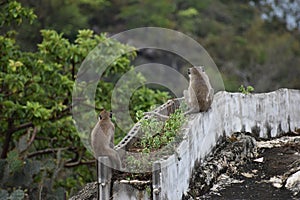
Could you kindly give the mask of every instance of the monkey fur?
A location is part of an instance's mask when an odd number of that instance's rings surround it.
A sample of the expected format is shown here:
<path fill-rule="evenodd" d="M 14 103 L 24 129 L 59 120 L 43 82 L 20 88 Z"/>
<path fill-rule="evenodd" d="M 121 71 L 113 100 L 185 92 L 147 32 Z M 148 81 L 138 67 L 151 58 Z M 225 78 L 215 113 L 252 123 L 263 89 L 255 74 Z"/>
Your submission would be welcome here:
<path fill-rule="evenodd" d="M 196 67 L 189 68 L 188 72 L 190 78 L 188 90 L 184 90 L 184 98 L 189 108 L 189 110 L 184 114 L 187 114 L 199 112 L 206 112 L 210 107 L 212 103 L 214 95 L 214 91 L 209 81 L 209 79 L 202 66 L 194 66 Z"/>
<path fill-rule="evenodd" d="M 119 169 L 120 169 L 121 165 L 121 161 L 119 155 L 117 151 L 113 149 L 114 145 L 114 135 L 115 127 L 111 120 L 112 114 L 111 112 L 107 112 L 106 110 L 102 110 L 99 116 L 99 120 L 93 129 L 91 135 L 91 144 L 94 155 L 97 160 L 99 156 L 108 156 L 110 160 L 112 167 Z"/>
<path fill-rule="evenodd" d="M 190 78 L 188 90 L 184 90 L 183 95 L 184 93 L 184 98 L 189 110 L 184 113 L 184 115 L 200 112 L 206 112 L 210 107 L 212 103 L 214 95 L 214 90 L 211 85 L 209 81 L 209 78 L 205 72 L 203 67 L 201 66 L 196 66 L 188 69 L 188 73 Z M 152 115 L 156 116 L 162 120 L 166 120 L 170 117 L 159 113 L 153 112 L 145 112 L 144 114 Z"/>

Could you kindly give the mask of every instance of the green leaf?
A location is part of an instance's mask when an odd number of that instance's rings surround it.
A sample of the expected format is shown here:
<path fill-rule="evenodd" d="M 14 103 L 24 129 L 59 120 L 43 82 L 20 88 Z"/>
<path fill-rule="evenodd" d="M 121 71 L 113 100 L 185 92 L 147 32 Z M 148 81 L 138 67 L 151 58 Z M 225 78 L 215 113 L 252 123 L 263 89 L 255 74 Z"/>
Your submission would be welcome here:
<path fill-rule="evenodd" d="M 2 104 L 7 108 L 13 108 L 15 105 L 15 103 L 11 101 L 7 100 L 9 101 L 4 101 Z"/>
<path fill-rule="evenodd" d="M 250 86 L 247 86 L 247 91 L 251 93 L 252 92 L 254 91 L 254 87 Z"/>
<path fill-rule="evenodd" d="M 188 9 L 180 11 L 179 10 L 179 14 L 178 12 L 179 16 L 184 17 L 194 17 L 198 15 L 199 14 L 197 10 L 194 8 L 188 8 Z"/>

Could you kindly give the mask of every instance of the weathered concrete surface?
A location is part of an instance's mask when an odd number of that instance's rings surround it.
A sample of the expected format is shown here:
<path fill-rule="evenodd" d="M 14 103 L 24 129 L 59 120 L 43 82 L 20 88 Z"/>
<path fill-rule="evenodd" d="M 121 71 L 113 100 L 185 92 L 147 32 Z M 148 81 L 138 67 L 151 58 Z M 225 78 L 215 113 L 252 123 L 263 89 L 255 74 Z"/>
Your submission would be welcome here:
<path fill-rule="evenodd" d="M 293 131 L 300 127 L 300 90 L 295 90 L 281 89 L 274 92 L 258 94 L 251 94 L 247 95 L 239 93 L 218 92 L 215 96 L 211 109 L 207 112 L 190 115 L 187 123 L 183 129 L 184 140 L 179 145 L 175 152 L 165 160 L 160 160 L 161 171 L 159 180 L 160 182 L 159 195 L 155 195 L 159 199 L 173 199 L 171 200 L 181 199 L 182 195 L 188 188 L 191 175 L 194 169 L 195 164 L 205 159 L 212 151 L 223 136 L 229 136 L 235 132 L 252 132 L 256 137 L 267 138 L 280 136 L 283 133 Z M 130 145 L 139 132 L 139 127 L 137 124 L 117 147 L 123 154 L 129 144 Z M 125 198 L 118 198 L 117 194 L 128 192 L 127 186 L 114 186 L 113 193 L 116 199 L 123 199 Z M 168 111 L 169 106 L 173 106 L 173 103 L 167 103 L 156 110 L 164 115 Z M 133 189 L 129 198 L 125 199 L 134 199 L 137 191 Z"/>
<path fill-rule="evenodd" d="M 300 176 L 296 176 L 296 172 L 300 170 L 300 133 L 295 132 L 275 139 L 261 140 L 255 141 L 255 138 L 241 133 L 235 133 L 233 138 L 228 138 L 220 145 L 213 152 L 208 158 L 206 158 L 204 163 L 196 167 L 191 178 L 189 189 L 184 196 L 184 200 L 204 199 L 209 200 L 240 199 L 247 199 L 251 200 L 264 199 L 300 199 L 298 192 L 300 189 Z M 255 148 L 251 155 L 244 157 L 243 155 L 248 145 L 244 142 L 251 138 L 255 143 Z"/>
<path fill-rule="evenodd" d="M 183 199 L 185 200 L 194 199 L 200 197 L 204 194 L 210 191 L 218 191 L 220 187 L 224 187 L 224 185 L 240 182 L 232 178 L 231 173 L 236 173 L 239 166 L 257 155 L 257 149 L 256 140 L 252 137 L 243 133 L 238 132 L 234 134 L 231 138 L 224 139 L 222 143 L 218 145 L 209 156 L 205 158 L 205 161 L 197 164 L 194 168 L 193 174 L 191 175 L 189 185 L 189 189 L 185 193 Z"/>
<path fill-rule="evenodd" d="M 139 190 L 130 185 L 125 183 L 121 183 L 116 181 L 114 184 L 114 186 L 113 199 L 128 200 L 149 200 L 150 198 L 151 191 L 150 186 L 148 191 L 146 190 Z"/>
<path fill-rule="evenodd" d="M 229 136 L 235 132 L 252 132 L 257 136 L 263 138 L 279 137 L 282 133 L 292 131 L 300 127 L 300 91 L 296 90 L 281 89 L 270 93 L 244 95 L 240 93 L 236 93 L 220 92 L 215 95 L 212 107 L 208 112 L 191 115 L 183 133 L 186 139 L 182 141 L 176 152 L 166 160 L 161 161 L 161 191 L 160 195 L 161 199 L 181 199 L 182 195 L 188 188 L 190 177 L 196 162 L 203 160 L 212 150 L 216 146 L 218 141 L 224 136 Z"/>
<path fill-rule="evenodd" d="M 299 193 L 300 191 L 300 171 L 297 172 L 293 174 L 287 179 L 285 187 L 293 191 L 295 195 Z"/>

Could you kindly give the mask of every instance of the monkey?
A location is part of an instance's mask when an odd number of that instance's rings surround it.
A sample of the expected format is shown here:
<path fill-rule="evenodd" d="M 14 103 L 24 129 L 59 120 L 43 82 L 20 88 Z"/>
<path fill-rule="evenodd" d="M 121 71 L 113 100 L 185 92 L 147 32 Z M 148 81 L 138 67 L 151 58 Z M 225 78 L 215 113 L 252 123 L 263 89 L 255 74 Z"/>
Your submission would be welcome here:
<path fill-rule="evenodd" d="M 211 106 L 213 100 L 214 94 L 214 90 L 211 85 L 208 77 L 204 70 L 204 66 L 196 66 L 188 69 L 188 73 L 190 78 L 188 90 L 183 91 L 185 101 L 189 108 L 189 110 L 184 114 L 187 114 L 199 112 L 206 112 Z"/>
<path fill-rule="evenodd" d="M 94 155 L 97 160 L 99 156 L 108 156 L 113 167 L 119 169 L 121 168 L 121 160 L 119 155 L 117 151 L 113 149 L 114 147 L 114 135 L 115 127 L 111 120 L 112 116 L 112 112 L 108 112 L 104 109 L 100 112 L 98 121 L 91 133 L 91 144 Z"/>
<path fill-rule="evenodd" d="M 188 90 L 183 90 L 184 99 L 187 105 L 189 110 L 184 113 L 184 116 L 194 113 L 199 112 L 207 112 L 210 107 L 212 103 L 214 95 L 214 90 L 211 85 L 208 77 L 204 70 L 204 66 L 195 66 L 193 67 L 188 69 L 188 74 L 190 79 L 189 84 Z M 144 114 L 152 115 L 156 116 L 162 120 L 166 120 L 170 117 L 159 113 L 153 112 L 145 112 Z"/>

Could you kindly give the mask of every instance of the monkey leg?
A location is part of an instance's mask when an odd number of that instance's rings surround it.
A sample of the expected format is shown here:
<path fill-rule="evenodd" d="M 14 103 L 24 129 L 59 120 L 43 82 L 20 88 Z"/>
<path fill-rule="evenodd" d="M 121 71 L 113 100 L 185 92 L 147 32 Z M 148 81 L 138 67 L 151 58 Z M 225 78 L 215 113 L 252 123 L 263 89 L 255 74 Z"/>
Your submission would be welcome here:
<path fill-rule="evenodd" d="M 184 90 L 183 92 L 184 98 L 185 101 L 188 106 L 190 106 L 190 104 L 191 104 L 188 90 Z"/>
<path fill-rule="evenodd" d="M 198 113 L 199 111 L 200 110 L 196 107 L 193 107 L 191 108 L 187 111 L 184 113 L 184 117 L 185 116 L 189 114 Z"/>

